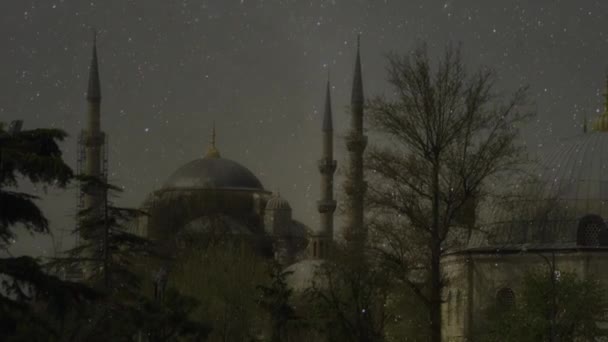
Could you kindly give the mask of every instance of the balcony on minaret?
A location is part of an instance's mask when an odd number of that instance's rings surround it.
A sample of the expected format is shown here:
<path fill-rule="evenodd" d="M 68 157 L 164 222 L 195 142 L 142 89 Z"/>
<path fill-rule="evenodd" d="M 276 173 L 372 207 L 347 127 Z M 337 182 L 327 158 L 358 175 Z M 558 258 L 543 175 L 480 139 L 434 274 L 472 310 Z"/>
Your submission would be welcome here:
<path fill-rule="evenodd" d="M 317 203 L 318 210 L 320 214 L 328 213 L 332 213 L 336 210 L 337 205 L 335 200 L 318 200 Z"/>
<path fill-rule="evenodd" d="M 331 160 L 327 158 L 325 158 L 318 161 L 318 167 L 321 174 L 333 174 L 335 171 L 337 166 L 337 162 L 335 160 Z"/>
<path fill-rule="evenodd" d="M 85 146 L 89 147 L 94 146 L 100 146 L 104 145 L 105 141 L 105 132 L 93 133 L 87 131 L 83 131 L 82 134 L 82 138 Z"/>
<path fill-rule="evenodd" d="M 357 153 L 358 154 L 362 154 L 365 149 L 367 145 L 367 136 L 363 135 L 361 135 L 355 132 L 352 132 L 345 137 L 347 149 L 348 151 Z"/>

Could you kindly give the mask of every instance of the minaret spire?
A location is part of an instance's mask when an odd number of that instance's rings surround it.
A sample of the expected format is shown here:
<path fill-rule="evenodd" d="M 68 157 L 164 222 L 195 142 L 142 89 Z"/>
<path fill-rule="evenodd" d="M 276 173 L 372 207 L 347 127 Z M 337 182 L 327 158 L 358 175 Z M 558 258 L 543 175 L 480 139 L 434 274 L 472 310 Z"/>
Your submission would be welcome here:
<path fill-rule="evenodd" d="M 323 122 L 323 126 L 322 128 L 323 132 L 329 131 L 333 131 L 333 121 L 332 117 L 331 98 L 329 74 L 326 86 L 326 93 L 325 108 Z"/>
<path fill-rule="evenodd" d="M 351 97 L 352 125 L 352 129 L 357 132 L 362 132 L 363 108 L 364 97 L 362 77 L 362 73 L 360 51 L 360 33 L 357 37 L 357 45 L 355 66 L 353 80 Z"/>
<path fill-rule="evenodd" d="M 318 163 L 319 171 L 321 175 L 321 198 L 318 202 L 318 211 L 320 215 L 320 225 L 318 233 L 312 237 L 311 241 L 312 249 L 311 253 L 313 258 L 318 259 L 326 258 L 330 252 L 333 241 L 333 234 L 334 214 L 336 207 L 336 202 L 333 196 L 333 176 L 335 172 L 337 164 L 333 157 L 333 133 L 331 97 L 331 87 L 328 73 L 328 78 L 326 86 L 325 105 L 322 128 L 323 145 L 322 148 L 322 156 Z"/>
<path fill-rule="evenodd" d="M 89 80 L 87 92 L 87 100 L 90 102 L 101 102 L 101 96 L 100 83 L 98 62 L 97 51 L 97 34 L 96 30 L 93 30 L 93 40 L 92 57 L 90 66 L 89 71 Z"/>
<path fill-rule="evenodd" d="M 343 232 L 345 240 L 349 242 L 363 243 L 366 238 L 366 230 L 364 226 L 364 197 L 366 190 L 366 184 L 364 180 L 363 165 L 363 156 L 367 143 L 367 138 L 364 134 L 363 130 L 364 100 L 360 51 L 360 35 L 357 36 L 357 47 L 352 89 L 351 98 L 351 129 L 346 138 L 346 143 L 349 156 L 349 162 L 345 187 L 345 191 L 347 196 L 346 221 L 346 225 Z"/>
<path fill-rule="evenodd" d="M 96 32 L 93 30 L 92 49 L 92 55 L 90 63 L 88 84 L 86 96 L 87 104 L 87 112 L 86 127 L 81 132 L 78 141 L 78 157 L 77 174 L 96 178 L 102 181 L 107 180 L 107 160 L 106 137 L 105 133 L 101 129 L 101 98 L 99 70 L 97 51 L 96 45 L 97 41 Z M 87 209 L 93 212 L 101 210 L 104 204 L 105 194 L 105 190 L 99 187 L 89 188 L 85 189 L 81 189 L 81 193 L 79 207 L 83 209 Z"/>

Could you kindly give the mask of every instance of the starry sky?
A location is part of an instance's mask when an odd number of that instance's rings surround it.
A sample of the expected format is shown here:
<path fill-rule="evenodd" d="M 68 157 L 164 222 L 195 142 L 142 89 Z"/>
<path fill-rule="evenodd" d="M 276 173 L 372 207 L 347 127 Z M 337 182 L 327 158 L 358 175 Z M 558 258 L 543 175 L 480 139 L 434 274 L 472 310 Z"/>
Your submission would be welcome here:
<path fill-rule="evenodd" d="M 608 60 L 608 0 L 311 0 L 1 0 L 0 5 L 0 121 L 23 119 L 25 128 L 54 127 L 67 131 L 71 136 L 62 146 L 69 165 L 76 167 L 76 138 L 86 119 L 85 95 L 91 51 L 91 27 L 97 28 L 102 88 L 102 128 L 110 137 L 109 165 L 110 181 L 125 188 L 120 204 L 138 206 L 148 193 L 158 188 L 176 168 L 206 153 L 213 120 L 218 128 L 218 147 L 223 156 L 238 161 L 253 171 L 268 190 L 279 191 L 293 205 L 295 218 L 311 226 L 318 224 L 315 202 L 319 196 L 319 178 L 316 163 L 321 151 L 320 130 L 325 81 L 330 68 L 338 163 L 344 165 L 347 157 L 341 139 L 348 126 L 348 107 L 357 36 L 360 32 L 365 95 L 390 94 L 386 79 L 386 52 L 408 53 L 419 41 L 426 41 L 434 59 L 448 42 L 462 43 L 465 60 L 471 69 L 488 65 L 498 72 L 497 89 L 504 95 L 523 85 L 530 85 L 530 100 L 538 115 L 522 132 L 530 151 L 557 139 L 581 132 L 583 116 L 594 117 L 601 108 Z M 49 218 L 58 248 L 65 248 L 72 239 L 63 230 L 72 228 L 76 201 L 76 190 L 35 189 L 28 185 L 23 188 L 41 196 L 40 204 Z M 12 254 L 53 255 L 51 239 L 20 234 Z"/>

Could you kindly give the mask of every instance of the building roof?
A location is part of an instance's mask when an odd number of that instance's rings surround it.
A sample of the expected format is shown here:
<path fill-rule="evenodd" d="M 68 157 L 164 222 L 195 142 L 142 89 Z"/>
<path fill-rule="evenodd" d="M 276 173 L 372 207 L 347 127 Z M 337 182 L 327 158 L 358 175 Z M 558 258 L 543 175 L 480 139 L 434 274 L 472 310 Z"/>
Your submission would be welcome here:
<path fill-rule="evenodd" d="M 177 169 L 168 179 L 164 184 L 163 188 L 168 189 L 227 189 L 250 190 L 265 190 L 259 180 L 249 169 L 234 161 L 216 156 L 194 160 Z"/>
<path fill-rule="evenodd" d="M 291 207 L 288 201 L 282 197 L 281 197 L 280 193 L 278 193 L 270 199 L 267 203 L 265 209 L 266 210 L 291 210 Z"/>
<path fill-rule="evenodd" d="M 487 232 L 474 234 L 468 245 L 469 249 L 490 246 L 504 246 L 526 244 L 551 246 L 569 244 L 576 245 L 579 220 L 587 215 L 599 215 L 605 222 L 608 218 L 608 132 L 594 131 L 558 141 L 554 146 L 552 152 L 547 153 L 534 170 L 536 177 L 534 184 L 527 184 L 531 191 L 521 196 L 511 199 L 493 214 L 486 227 Z"/>

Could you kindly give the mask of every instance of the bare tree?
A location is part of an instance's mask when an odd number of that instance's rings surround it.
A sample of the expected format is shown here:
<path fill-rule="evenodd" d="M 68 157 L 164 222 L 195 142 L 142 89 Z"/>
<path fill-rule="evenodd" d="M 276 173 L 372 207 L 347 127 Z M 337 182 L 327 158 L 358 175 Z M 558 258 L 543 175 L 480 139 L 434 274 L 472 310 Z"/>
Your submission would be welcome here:
<path fill-rule="evenodd" d="M 428 307 L 431 338 L 433 342 L 441 342 L 441 293 L 445 284 L 442 277 L 441 260 L 449 237 L 455 233 L 455 227 L 473 228 L 474 222 L 470 219 L 475 207 L 484 200 L 486 184 L 518 168 L 523 160 L 522 147 L 517 145 L 518 133 L 517 126 L 530 115 L 523 110 L 526 88 L 519 89 L 503 104 L 494 90 L 495 75 L 492 70 L 482 69 L 470 74 L 465 69 L 459 48 L 447 47 L 443 57 L 435 66 L 431 62 L 425 45 L 417 48 L 411 55 L 401 56 L 394 54 L 388 56 L 388 79 L 394 91 L 394 98 L 376 97 L 367 104 L 371 128 L 383 137 L 386 143 L 371 147 L 367 161 L 371 185 L 368 192 L 368 204 L 382 221 L 381 226 L 389 222 L 386 217 L 397 217 L 393 221 L 404 236 L 415 236 L 419 244 L 413 254 L 411 247 L 400 249 L 404 244 L 394 240 L 401 238 L 399 233 L 385 247 L 383 255 L 401 264 L 404 272 L 411 272 L 413 267 L 422 267 L 427 289 L 423 290 L 420 282 L 409 274 L 402 277 Z M 410 260 L 414 254 L 417 260 Z"/>

